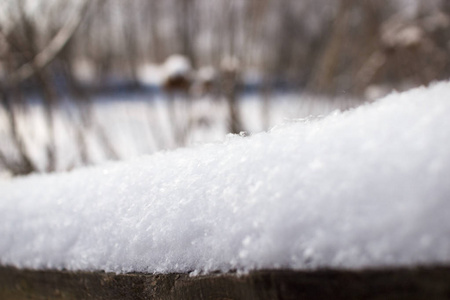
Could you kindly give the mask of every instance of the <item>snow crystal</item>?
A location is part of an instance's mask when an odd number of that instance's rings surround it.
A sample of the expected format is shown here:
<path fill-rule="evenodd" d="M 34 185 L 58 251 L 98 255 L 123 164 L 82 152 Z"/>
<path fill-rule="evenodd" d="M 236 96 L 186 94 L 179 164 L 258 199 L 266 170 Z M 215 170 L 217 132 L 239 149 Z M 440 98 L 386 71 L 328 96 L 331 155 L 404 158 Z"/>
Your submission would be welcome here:
<path fill-rule="evenodd" d="M 227 271 L 234 269 L 242 271 L 265 268 L 293 268 L 340 267 L 351 268 L 450 263 L 450 117 L 450 83 L 438 83 L 429 88 L 421 88 L 398 94 L 392 94 L 378 101 L 343 113 L 337 112 L 327 117 L 287 123 L 264 133 L 243 137 L 230 135 L 224 142 L 157 154 L 130 161 L 77 170 L 70 173 L 24 177 L 0 183 L 0 263 L 17 267 L 98 270 L 121 272 L 137 271 L 153 273 Z"/>

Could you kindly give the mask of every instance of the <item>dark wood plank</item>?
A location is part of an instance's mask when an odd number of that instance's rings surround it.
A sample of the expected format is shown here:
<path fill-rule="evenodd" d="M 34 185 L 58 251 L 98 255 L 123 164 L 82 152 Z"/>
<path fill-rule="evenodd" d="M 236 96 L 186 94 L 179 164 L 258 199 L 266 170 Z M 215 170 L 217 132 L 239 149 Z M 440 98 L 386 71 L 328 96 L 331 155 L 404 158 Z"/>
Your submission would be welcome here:
<path fill-rule="evenodd" d="M 11 267 L 0 267 L 0 299 L 8 300 L 23 299 L 140 299 L 190 299 L 194 300 L 205 299 L 284 299 L 374 299 L 450 299 L 450 266 L 434 266 L 432 267 L 402 268 L 354 271 L 350 270 L 320 270 L 312 271 L 268 270 L 252 272 L 246 275 L 239 276 L 235 274 L 216 274 L 191 277 L 186 274 L 119 274 L 99 272 L 77 272 L 50 270 L 39 271 L 18 269 Z"/>

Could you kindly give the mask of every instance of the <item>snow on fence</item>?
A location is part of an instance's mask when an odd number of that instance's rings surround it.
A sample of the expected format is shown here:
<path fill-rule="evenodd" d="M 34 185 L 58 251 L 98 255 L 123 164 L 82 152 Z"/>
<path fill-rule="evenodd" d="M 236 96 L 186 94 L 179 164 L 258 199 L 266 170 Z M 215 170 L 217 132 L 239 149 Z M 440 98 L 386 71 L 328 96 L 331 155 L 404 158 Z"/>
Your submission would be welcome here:
<path fill-rule="evenodd" d="M 0 182 L 0 264 L 37 269 L 102 270 L 120 273 L 134 271 L 155 273 L 248 270 L 275 268 L 306 269 L 321 267 L 351 268 L 439 264 L 449 264 L 450 257 L 450 83 L 439 83 L 427 88 L 420 88 L 399 94 L 392 94 L 376 102 L 345 112 L 337 112 L 320 119 L 295 120 L 274 128 L 269 132 L 246 137 L 231 135 L 224 142 L 160 153 L 125 162 L 113 163 L 52 175 L 36 175 Z"/>

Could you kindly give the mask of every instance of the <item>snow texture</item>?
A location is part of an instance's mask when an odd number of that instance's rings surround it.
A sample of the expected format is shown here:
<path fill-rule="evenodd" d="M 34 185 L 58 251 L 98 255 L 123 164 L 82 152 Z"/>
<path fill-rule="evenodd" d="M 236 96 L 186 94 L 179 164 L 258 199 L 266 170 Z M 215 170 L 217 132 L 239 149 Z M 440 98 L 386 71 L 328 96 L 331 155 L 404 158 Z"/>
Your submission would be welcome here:
<path fill-rule="evenodd" d="M 24 177 L 0 183 L 0 264 L 21 267 L 163 273 L 172 272 L 199 272 L 280 268 L 307 269 L 321 267 L 355 268 L 450 263 L 450 83 L 438 83 L 429 88 L 421 88 L 398 94 L 392 94 L 376 102 L 345 112 L 337 112 L 323 118 L 292 121 L 274 128 L 269 132 L 246 137 L 230 136 L 224 142 L 157 154 L 130 161 L 77 170 L 69 173 Z"/>

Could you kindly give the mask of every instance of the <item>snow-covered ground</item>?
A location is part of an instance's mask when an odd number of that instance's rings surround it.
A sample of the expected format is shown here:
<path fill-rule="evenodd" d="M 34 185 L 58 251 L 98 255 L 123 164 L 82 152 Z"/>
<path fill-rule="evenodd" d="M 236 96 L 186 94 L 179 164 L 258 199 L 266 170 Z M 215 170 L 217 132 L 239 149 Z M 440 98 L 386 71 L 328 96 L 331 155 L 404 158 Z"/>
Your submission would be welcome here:
<path fill-rule="evenodd" d="M 120 272 L 139 271 L 153 273 L 227 271 L 235 269 L 242 271 L 265 268 L 293 268 L 338 267 L 351 268 L 450 263 L 450 87 L 450 83 L 440 83 L 428 88 L 420 88 L 394 95 L 346 112 L 336 112 L 326 117 L 286 122 L 267 132 L 244 137 L 228 136 L 224 141 L 141 157 L 133 160 L 76 170 L 69 173 L 30 176 L 0 183 L 0 263 L 17 267 L 96 270 Z"/>
<path fill-rule="evenodd" d="M 105 139 L 120 159 L 126 159 L 162 150 L 173 149 L 180 146 L 173 138 L 173 121 L 180 127 L 187 127 L 185 145 L 189 146 L 201 143 L 222 141 L 227 133 L 228 108 L 226 102 L 212 97 L 202 97 L 189 102 L 180 97 L 174 104 L 177 118 L 171 121 L 169 103 L 162 93 L 137 92 L 112 95 L 97 96 L 91 104 L 91 127 L 83 127 L 77 106 L 66 100 L 54 111 L 54 122 L 56 146 L 56 168 L 61 171 L 81 165 L 80 156 L 80 142 L 78 136 L 80 130 L 86 144 L 86 151 L 90 164 L 96 164 L 110 159 L 104 145 Z M 276 93 L 270 96 L 270 101 L 266 110 L 269 118 L 265 118 L 264 106 L 260 95 L 253 93 L 242 96 L 239 103 L 239 111 L 242 117 L 244 130 L 254 133 L 262 131 L 288 119 L 294 119 L 327 114 L 335 110 L 344 110 L 361 104 L 361 100 L 345 98 L 334 100 L 295 93 Z M 49 132 L 43 107 L 36 99 L 35 104 L 29 105 L 25 110 L 17 110 L 18 130 L 25 143 L 27 152 L 40 170 L 45 170 Z M 6 116 L 0 107 L 0 148 L 5 152 L 14 154 Z M 100 130 L 104 134 L 103 141 L 99 136 Z"/>

